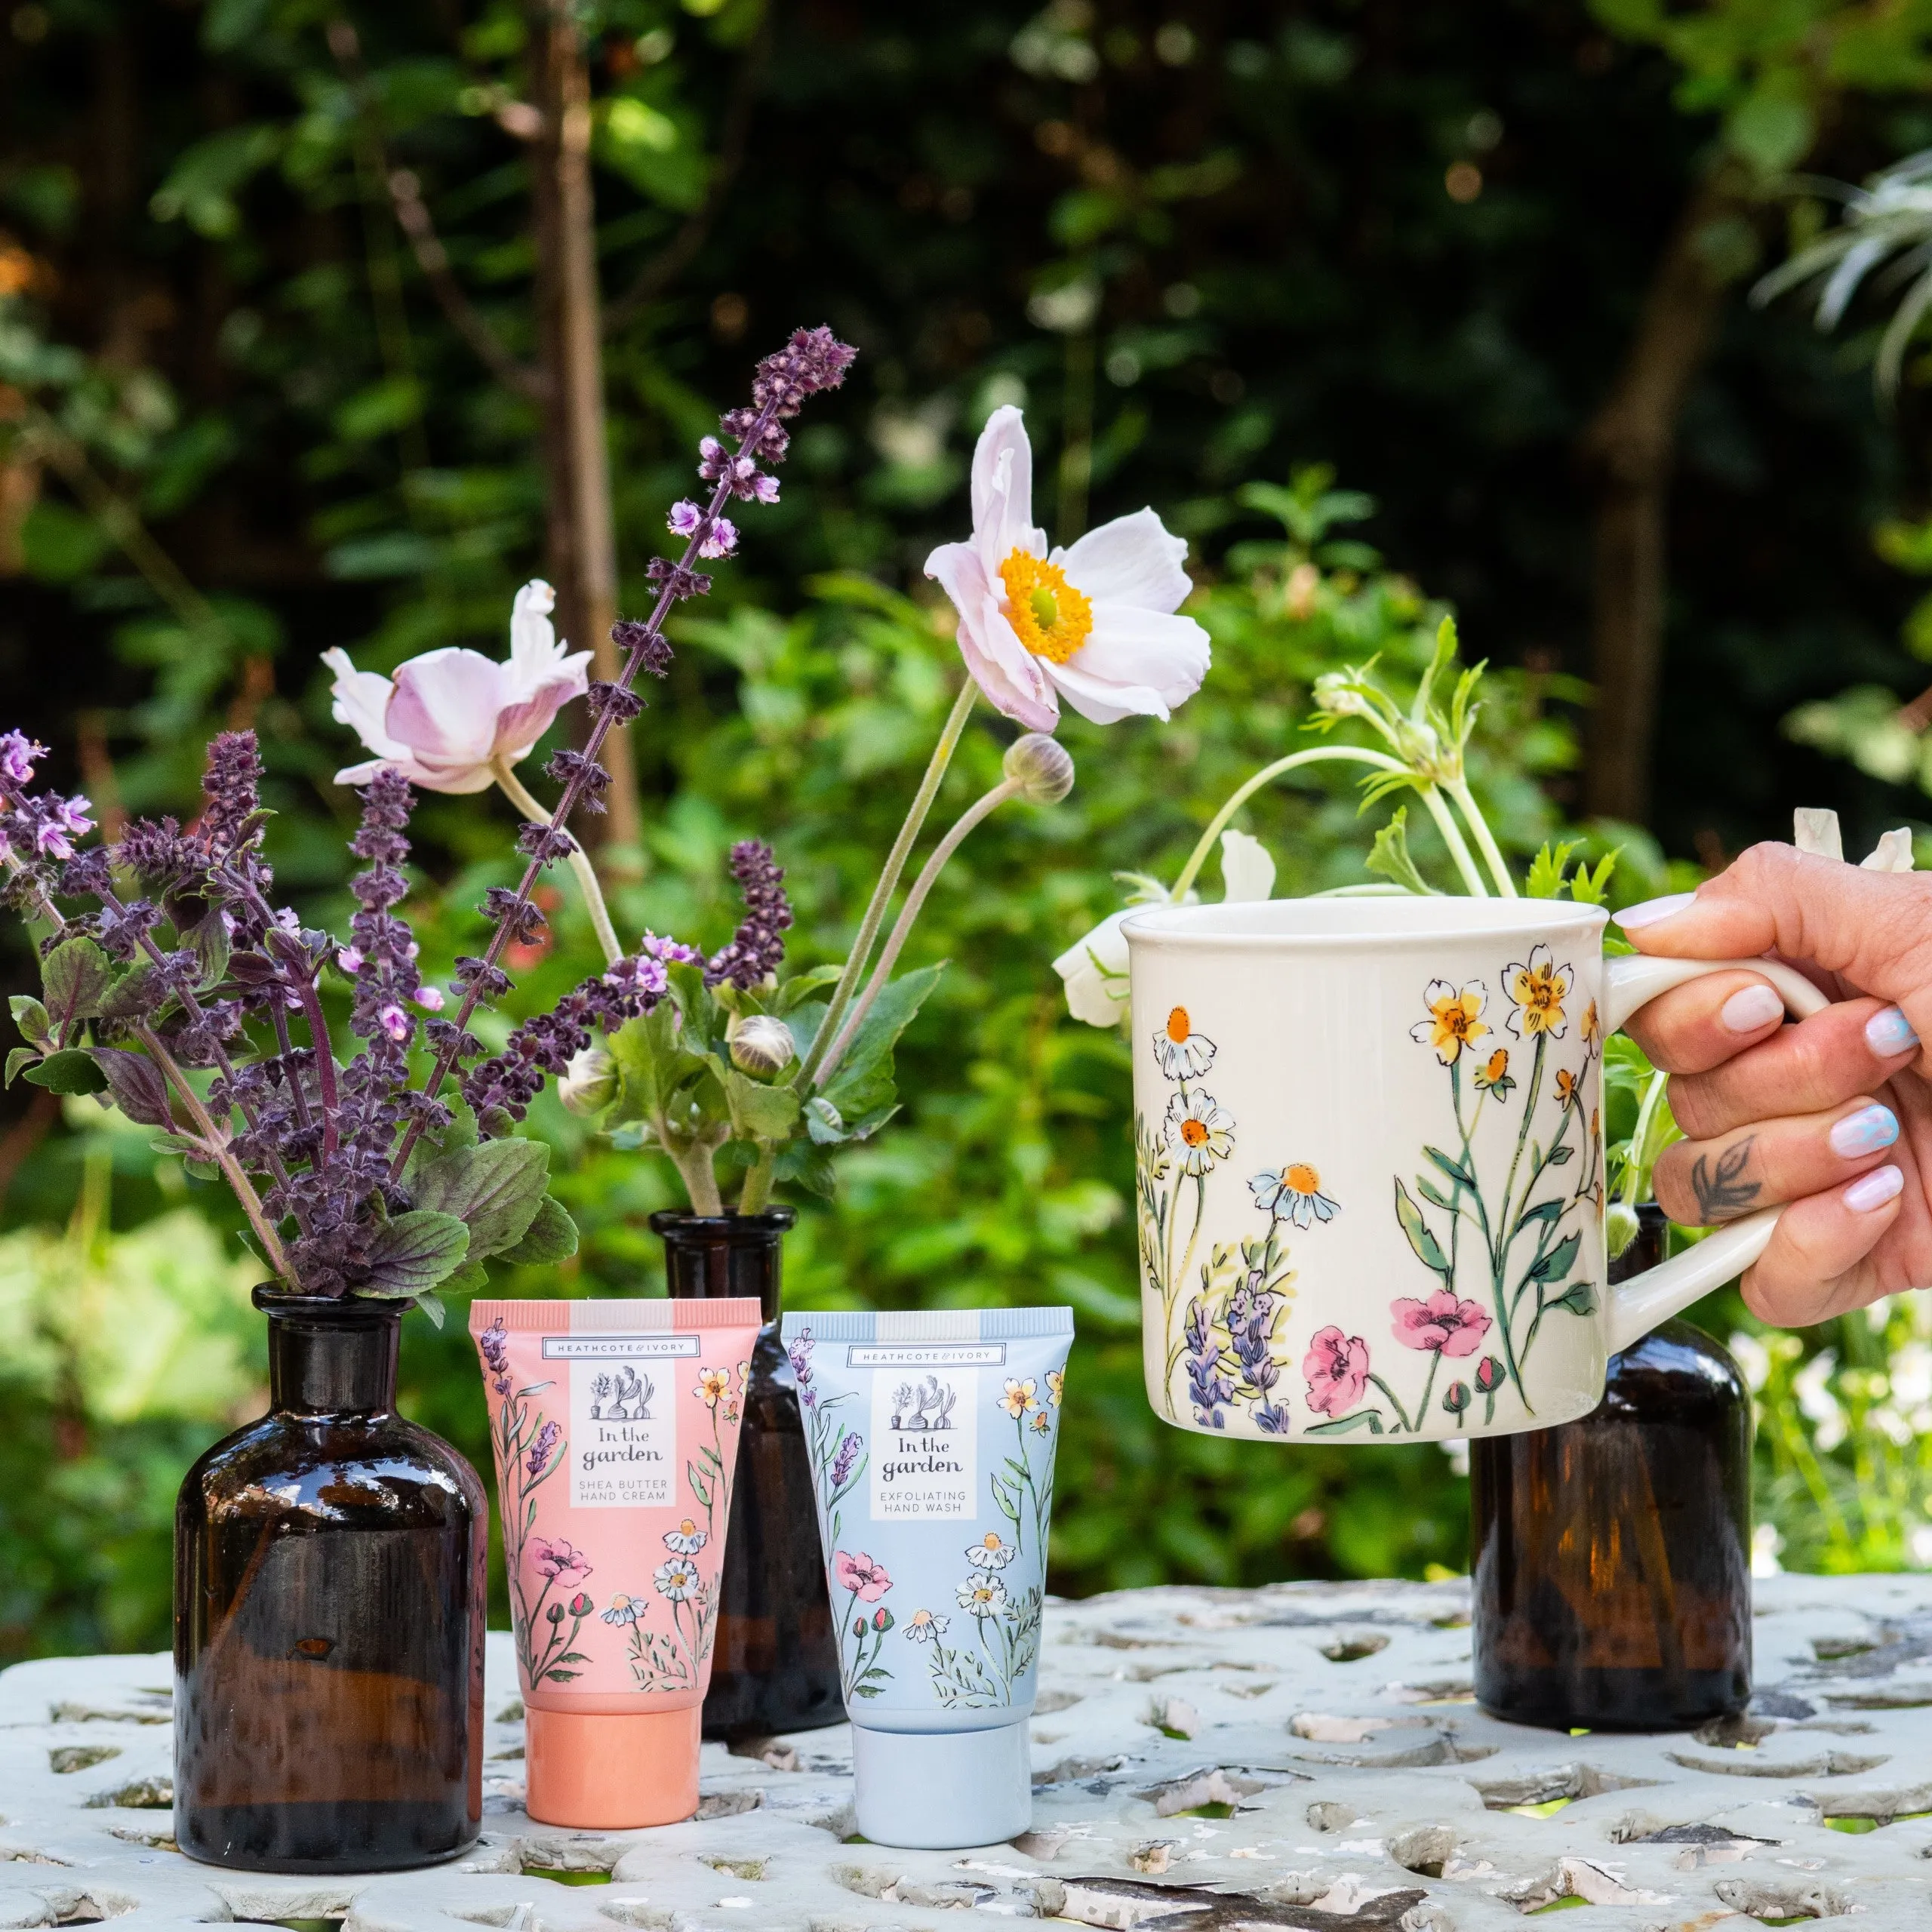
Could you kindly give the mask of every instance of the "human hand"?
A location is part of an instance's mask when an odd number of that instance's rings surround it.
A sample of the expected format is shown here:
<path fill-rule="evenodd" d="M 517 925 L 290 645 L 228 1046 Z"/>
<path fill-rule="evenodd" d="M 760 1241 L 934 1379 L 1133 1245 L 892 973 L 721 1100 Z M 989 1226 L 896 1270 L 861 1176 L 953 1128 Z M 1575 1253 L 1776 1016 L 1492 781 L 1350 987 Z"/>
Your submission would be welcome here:
<path fill-rule="evenodd" d="M 1746 970 L 1712 974 L 1662 995 L 1642 1008 L 1626 1027 L 1656 1064 L 1671 1073 L 1670 1105 L 1687 1138 L 1666 1151 L 1655 1169 L 1654 1191 L 1666 1214 L 1685 1225 L 1706 1225 L 1789 1202 L 1762 1257 L 1743 1277 L 1746 1302 L 1762 1319 L 1785 1326 L 1806 1325 L 1894 1292 L 1932 1284 L 1932 1063 L 1919 1041 L 1932 1035 L 1932 875 L 1872 872 L 1774 843 L 1755 846 L 1697 891 L 1629 907 L 1617 919 L 1639 952 L 1697 959 L 1774 955 L 1807 974 L 1835 1003 L 1802 1023 L 1786 1026 L 1781 1001 L 1764 979 Z"/>

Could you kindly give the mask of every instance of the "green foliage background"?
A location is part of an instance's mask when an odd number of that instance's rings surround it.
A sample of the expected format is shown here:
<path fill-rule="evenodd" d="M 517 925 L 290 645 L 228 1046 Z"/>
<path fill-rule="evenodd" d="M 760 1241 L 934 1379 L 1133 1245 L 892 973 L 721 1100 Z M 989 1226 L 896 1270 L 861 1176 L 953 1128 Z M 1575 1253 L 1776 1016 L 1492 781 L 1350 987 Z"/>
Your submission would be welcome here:
<path fill-rule="evenodd" d="M 1041 518 L 1061 534 L 1150 500 L 1189 535 L 1216 669 L 1172 726 L 1067 727 L 1081 779 L 1064 808 L 997 817 L 936 892 L 912 958 L 952 964 L 900 1057 L 905 1117 L 844 1157 L 838 1202 L 807 1209 L 787 1259 L 795 1305 L 1071 1300 L 1079 1317 L 1054 1561 L 1055 1587 L 1421 1571 L 1463 1560 L 1463 1488 L 1435 1450 L 1276 1451 L 1161 1429 L 1140 1395 L 1134 1315 L 1124 1047 L 1066 1018 L 1047 962 L 1118 900 L 1115 869 L 1173 872 L 1214 804 L 1257 764 L 1295 743 L 1313 675 L 1380 649 L 1411 672 L 1443 597 L 1499 676 L 1478 747 L 1478 787 L 1519 859 L 1569 811 L 1588 601 L 1588 511 L 1574 448 L 1620 358 L 1650 266 L 1736 94 L 1678 103 L 1672 66 L 1579 4 L 1234 0 L 1223 6 L 968 0 L 914 11 L 867 0 L 602 0 L 583 14 L 597 40 L 598 247 L 613 297 L 697 224 L 688 259 L 614 323 L 607 363 L 621 567 L 629 608 L 698 435 L 741 392 L 749 361 L 797 321 L 826 320 L 864 351 L 853 383 L 804 424 L 777 509 L 758 512 L 636 734 L 648 830 L 620 919 L 717 944 L 733 921 L 722 857 L 748 833 L 774 840 L 801 908 L 796 958 L 837 958 L 959 673 L 918 567 L 932 542 L 959 534 L 971 440 L 995 402 L 1023 400 L 1041 454 Z M 193 810 L 201 743 L 224 721 L 263 732 L 284 885 L 316 917 L 340 917 L 349 798 L 328 781 L 349 753 L 315 660 L 337 643 L 371 669 L 447 642 L 500 652 L 512 589 L 541 566 L 537 409 L 488 374 L 441 310 L 392 223 L 384 170 L 411 171 L 461 286 L 515 355 L 531 351 L 528 160 L 499 116 L 525 94 L 524 17 L 505 0 L 329 8 L 318 0 L 28 0 L 0 39 L 0 678 L 7 714 L 54 746 L 59 776 L 136 811 Z M 261 1360 L 225 1204 L 85 1103 L 52 1119 L 5 1097 L 0 1294 L 25 1342 L 0 1355 L 11 1425 L 0 1444 L 0 1656 L 164 1641 L 172 1487 L 194 1451 L 258 1400 Z M 1893 634 L 1912 592 L 1870 554 L 1868 529 L 1917 490 L 1912 442 L 1878 423 L 1855 354 L 1737 308 L 1687 411 L 1673 525 L 1673 597 L 1657 835 L 1618 827 L 1620 900 L 1662 888 L 1676 860 L 1787 831 L 1792 803 L 1837 803 L 1868 843 L 1884 795 L 1854 771 L 1778 739 L 1776 720 L 1798 700 L 1913 674 Z M 655 1293 L 662 1270 L 643 1217 L 672 1199 L 668 1168 L 600 1146 L 549 1103 L 536 1115 L 586 1238 L 562 1292 Z M 506 876 L 512 818 L 493 801 L 427 799 L 417 822 L 425 958 L 438 965 L 473 939 L 481 889 Z M 1269 844 L 1286 893 L 1357 879 L 1368 835 L 1343 780 L 1309 780 L 1259 798 L 1241 823 Z M 410 1410 L 487 1460 L 468 1344 L 410 1321 Z M 1836 115 L 1826 161 L 1848 174 L 1932 138 L 1932 114 L 1911 94 Z M 555 950 L 525 977 L 537 998 L 578 977 L 593 948 L 567 897 Z M 948 786 L 955 808 L 994 771 L 1004 728 L 983 712 Z M 115 544 L 101 492 L 138 512 L 182 580 Z M 1323 498 L 1322 458 L 1380 506 L 1362 525 Z M 1297 478 L 1286 521 L 1244 485 Z M 1481 168 L 1474 202 L 1444 192 L 1457 162 Z M 193 1311 L 178 1349 L 157 1310 Z M 9 980 L 32 971 L 10 930 Z"/>

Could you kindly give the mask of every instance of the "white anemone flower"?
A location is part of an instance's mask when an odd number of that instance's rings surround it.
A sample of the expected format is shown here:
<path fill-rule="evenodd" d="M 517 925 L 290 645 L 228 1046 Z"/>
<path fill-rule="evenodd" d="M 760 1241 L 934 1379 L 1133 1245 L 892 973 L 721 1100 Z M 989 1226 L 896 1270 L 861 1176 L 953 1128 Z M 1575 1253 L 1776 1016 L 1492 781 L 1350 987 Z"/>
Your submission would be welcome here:
<path fill-rule="evenodd" d="M 495 761 L 513 765 L 528 755 L 565 703 L 586 693 L 589 651 L 567 655 L 549 619 L 555 598 L 548 583 L 533 580 L 516 594 L 512 617 L 510 657 L 501 663 L 466 648 L 441 648 L 408 660 L 391 678 L 358 670 L 340 648 L 324 653 L 323 660 L 334 672 L 334 716 L 355 730 L 374 757 L 335 774 L 339 785 L 365 785 L 382 768 L 392 766 L 420 788 L 448 793 L 479 793 L 496 782 Z"/>
<path fill-rule="evenodd" d="M 1164 719 L 1198 688 L 1211 663 L 1209 638 L 1200 624 L 1175 614 L 1192 588 L 1182 563 L 1187 549 L 1149 508 L 1119 518 L 1051 552 L 1044 532 L 1032 525 L 1032 458 L 1020 410 L 1008 405 L 992 412 L 976 446 L 971 478 L 972 535 L 968 541 L 939 546 L 927 559 L 926 574 L 941 583 L 958 614 L 958 644 L 971 673 L 995 707 L 1035 732 L 1054 730 L 1062 697 L 1084 718 L 1103 724 L 1138 714 Z"/>
<path fill-rule="evenodd" d="M 1117 1025 L 1126 1017 L 1130 993 L 1128 946 L 1121 927 L 1125 921 L 1147 906 L 1137 903 L 1110 915 L 1053 961 L 1054 969 L 1063 980 L 1067 1004 L 1072 1017 L 1102 1028 Z M 1224 903 L 1265 900 L 1271 897 L 1275 875 L 1275 861 L 1260 841 L 1244 832 L 1229 829 L 1221 835 L 1220 852 Z"/>

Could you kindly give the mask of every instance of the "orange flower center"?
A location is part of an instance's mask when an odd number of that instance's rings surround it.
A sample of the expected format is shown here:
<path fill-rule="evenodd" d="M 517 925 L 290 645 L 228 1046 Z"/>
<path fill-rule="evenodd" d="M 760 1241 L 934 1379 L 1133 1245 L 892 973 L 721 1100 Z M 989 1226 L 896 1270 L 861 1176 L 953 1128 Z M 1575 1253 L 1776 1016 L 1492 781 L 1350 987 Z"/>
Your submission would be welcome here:
<path fill-rule="evenodd" d="M 696 1530 L 694 1519 L 686 1518 L 681 1521 L 679 1527 L 681 1534 L 688 1537 L 692 1535 Z"/>
<path fill-rule="evenodd" d="M 998 568 L 1007 592 L 1007 616 L 1020 642 L 1029 652 L 1057 663 L 1065 663 L 1084 645 L 1092 630 L 1092 610 L 1089 598 L 1068 582 L 1061 568 L 1016 549 Z"/>
<path fill-rule="evenodd" d="M 1205 1143 L 1208 1137 L 1208 1131 L 1204 1123 L 1195 1118 L 1188 1118 L 1181 1123 L 1181 1136 L 1185 1143 L 1190 1148 L 1198 1148 Z"/>
<path fill-rule="evenodd" d="M 1190 1017 L 1185 1007 L 1178 1005 L 1171 1011 L 1167 1023 L 1167 1032 L 1171 1040 L 1177 1044 L 1185 1043 L 1190 1035 L 1191 1025 Z"/>
<path fill-rule="evenodd" d="M 989 1533 L 983 1538 L 983 1546 L 989 1551 L 997 1550 L 1001 1546 L 1001 1540 L 996 1533 Z"/>
<path fill-rule="evenodd" d="M 1492 1082 L 1500 1079 L 1506 1071 L 1508 1056 L 1506 1050 L 1500 1050 L 1492 1055 L 1486 1067 L 1486 1078 Z"/>
<path fill-rule="evenodd" d="M 1472 1017 L 1460 1001 L 1447 1004 L 1438 1013 L 1438 1021 L 1454 1037 L 1466 1039 Z"/>
<path fill-rule="evenodd" d="M 1291 1190 L 1304 1195 L 1312 1195 L 1319 1192 L 1320 1180 L 1318 1171 L 1309 1164 L 1291 1164 L 1284 1171 L 1283 1179 Z"/>

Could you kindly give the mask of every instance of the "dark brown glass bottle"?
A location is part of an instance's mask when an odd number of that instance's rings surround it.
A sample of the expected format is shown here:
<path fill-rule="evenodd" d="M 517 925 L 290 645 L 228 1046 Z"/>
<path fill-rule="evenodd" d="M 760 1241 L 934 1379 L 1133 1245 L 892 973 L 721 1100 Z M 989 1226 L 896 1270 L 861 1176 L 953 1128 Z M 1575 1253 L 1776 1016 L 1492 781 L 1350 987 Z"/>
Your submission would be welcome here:
<path fill-rule="evenodd" d="M 401 1306 L 297 1297 L 256 1291 L 269 1321 L 271 1412 L 212 1447 L 191 1468 L 177 1497 L 175 1549 L 175 1837 L 183 1853 L 212 1863 L 249 1869 L 312 1873 L 401 1869 L 433 1863 L 460 1851 L 478 1836 L 481 1814 L 487 1496 L 471 1466 L 451 1446 L 393 1412 Z"/>
<path fill-rule="evenodd" d="M 1609 1361 L 1604 1399 L 1587 1418 L 1561 1427 L 1471 1443 L 1474 1686 L 1478 1704 L 1497 1718 L 1560 1729 L 1671 1730 L 1742 1711 L 1751 1697 L 1751 1398 L 1729 1353 L 1690 1324 L 1671 1320 Z M 1614 1282 L 1661 1259 L 1666 1223 L 1660 1209 L 1644 1204 L 1638 1237 L 1609 1270 Z"/>
<path fill-rule="evenodd" d="M 840 1724 L 845 1715 L 795 1377 L 779 1335 L 783 1237 L 796 1219 L 791 1208 L 776 1208 L 760 1214 L 709 1217 L 668 1212 L 653 1214 L 650 1224 L 665 1241 L 669 1292 L 673 1297 L 758 1297 L 763 1318 L 753 1353 L 724 1552 L 711 1684 L 703 1709 L 703 1736 L 731 1740 Z"/>

